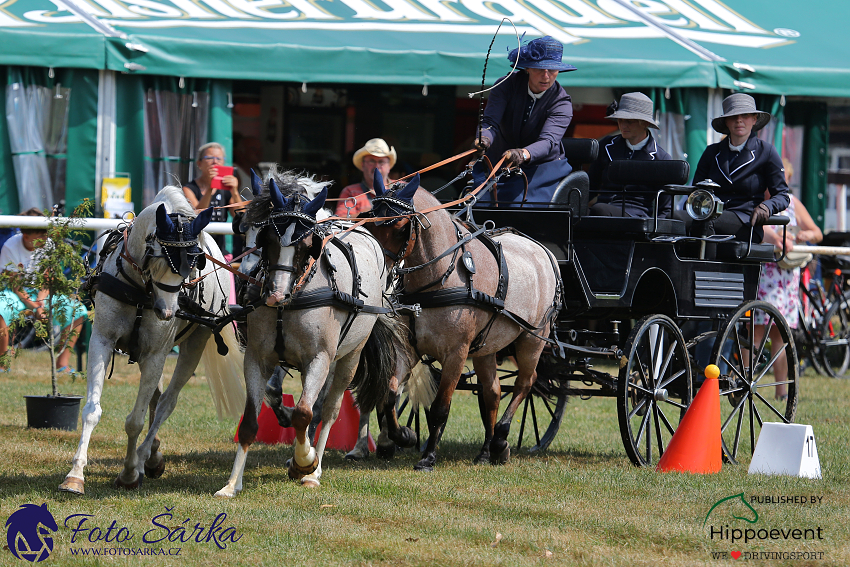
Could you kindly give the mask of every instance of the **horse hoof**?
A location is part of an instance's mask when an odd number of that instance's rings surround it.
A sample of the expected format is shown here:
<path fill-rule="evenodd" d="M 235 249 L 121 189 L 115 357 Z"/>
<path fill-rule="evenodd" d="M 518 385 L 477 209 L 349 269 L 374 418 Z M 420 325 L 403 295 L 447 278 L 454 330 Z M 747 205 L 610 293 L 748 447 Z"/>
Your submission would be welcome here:
<path fill-rule="evenodd" d="M 146 462 L 144 466 L 144 472 L 145 476 L 152 479 L 156 479 L 160 478 L 163 474 L 165 469 L 164 459 L 161 453 L 158 452 L 156 455 L 158 462 L 156 465 L 150 466 Z"/>
<path fill-rule="evenodd" d="M 473 465 L 479 465 L 490 464 L 490 452 L 482 452 L 473 459 Z"/>
<path fill-rule="evenodd" d="M 414 466 L 414 471 L 434 472 L 434 466 L 432 462 L 428 459 L 424 459 L 420 461 Z"/>
<path fill-rule="evenodd" d="M 304 477 L 313 473 L 318 467 L 318 455 L 316 455 L 313 462 L 307 466 L 302 466 L 298 465 L 294 458 L 289 461 L 288 470 L 288 475 L 291 480 L 300 480 Z"/>
<path fill-rule="evenodd" d="M 391 460 L 395 455 L 396 447 L 395 443 L 391 443 L 386 445 L 377 445 L 376 450 L 376 456 L 383 459 L 387 460 Z"/>
<path fill-rule="evenodd" d="M 214 494 L 214 497 L 231 499 L 236 497 L 240 490 L 232 490 L 227 487 L 221 489 Z"/>
<path fill-rule="evenodd" d="M 301 486 L 307 488 L 320 488 L 320 483 L 318 479 L 305 477 L 301 479 Z"/>
<path fill-rule="evenodd" d="M 397 446 L 404 449 L 407 448 L 411 448 L 415 446 L 418 440 L 418 436 L 415 431 L 403 425 L 396 436 L 393 440 Z"/>
<path fill-rule="evenodd" d="M 129 483 L 123 480 L 122 479 L 120 473 L 119 476 L 115 478 L 114 484 L 115 488 L 119 489 L 132 490 L 136 490 L 142 485 L 144 477 L 143 475 L 138 475 L 135 481 Z"/>
<path fill-rule="evenodd" d="M 506 446 L 503 450 L 497 453 L 495 452 L 491 452 L 490 460 L 491 464 L 498 465 L 502 465 L 507 464 L 510 460 L 510 447 Z"/>
<path fill-rule="evenodd" d="M 79 478 L 73 477 L 67 477 L 63 483 L 59 485 L 59 491 L 66 492 L 78 495 L 84 495 L 84 480 Z"/>
<path fill-rule="evenodd" d="M 356 448 L 347 453 L 344 457 L 346 460 L 357 461 L 365 460 L 369 455 L 369 449 L 363 450 Z"/>
<path fill-rule="evenodd" d="M 295 408 L 289 408 L 282 405 L 282 397 L 267 389 L 264 396 L 264 399 L 266 403 L 273 411 L 280 426 L 286 428 L 293 426 L 291 420 L 293 409 Z"/>

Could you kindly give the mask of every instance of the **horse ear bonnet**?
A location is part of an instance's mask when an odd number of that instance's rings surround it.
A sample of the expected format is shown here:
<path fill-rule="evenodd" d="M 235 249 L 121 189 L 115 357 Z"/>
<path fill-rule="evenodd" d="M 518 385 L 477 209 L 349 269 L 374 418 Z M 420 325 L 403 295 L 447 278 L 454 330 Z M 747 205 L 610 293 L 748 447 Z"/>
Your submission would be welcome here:
<path fill-rule="evenodd" d="M 274 179 L 270 178 L 268 184 L 272 207 L 272 211 L 267 222 L 262 224 L 271 224 L 279 237 L 282 246 L 290 246 L 304 239 L 315 228 L 316 222 L 315 214 L 324 204 L 327 194 L 327 187 L 323 189 L 316 198 L 307 202 L 305 197 L 298 193 L 291 193 L 288 197 L 282 194 Z"/>
<path fill-rule="evenodd" d="M 420 181 L 418 173 L 404 186 L 400 188 L 395 188 L 385 191 L 382 189 L 383 185 L 381 176 L 376 169 L 375 185 L 377 196 L 372 201 L 373 210 L 376 217 L 390 217 L 408 214 L 415 212 L 413 201 L 413 197 L 419 187 Z M 391 225 L 396 223 L 399 219 L 393 219 L 389 220 L 376 222 L 377 226 L 386 224 Z M 381 180 L 381 185 L 378 184 L 378 180 Z"/>
<path fill-rule="evenodd" d="M 177 213 L 167 214 L 163 203 L 156 209 L 156 225 L 155 238 L 161 246 L 162 253 L 173 273 L 181 275 L 184 279 L 189 276 L 193 267 L 197 264 L 200 270 L 204 268 L 205 262 L 204 254 L 199 245 L 199 234 L 209 223 L 214 209 L 211 207 L 201 212 L 194 220 Z"/>
<path fill-rule="evenodd" d="M 252 192 L 256 198 L 262 194 L 263 188 L 262 182 L 260 178 L 252 168 L 251 170 L 251 174 Z"/>

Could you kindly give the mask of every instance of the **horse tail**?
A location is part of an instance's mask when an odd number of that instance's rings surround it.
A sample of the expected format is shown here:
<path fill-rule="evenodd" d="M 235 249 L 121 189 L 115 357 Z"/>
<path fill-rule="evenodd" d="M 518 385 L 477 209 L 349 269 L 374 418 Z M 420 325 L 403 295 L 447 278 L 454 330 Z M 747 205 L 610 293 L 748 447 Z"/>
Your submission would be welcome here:
<path fill-rule="evenodd" d="M 207 379 L 216 408 L 217 416 L 219 420 L 229 419 L 238 420 L 244 410 L 246 401 L 246 392 L 243 371 L 243 356 L 232 325 L 226 325 L 221 332 L 221 336 L 228 349 L 228 353 L 225 357 L 218 354 L 216 343 L 213 339 L 208 341 L 202 354 L 201 362 L 204 366 Z"/>
<path fill-rule="evenodd" d="M 438 388 L 440 381 L 440 376 L 429 366 L 419 361 L 415 361 L 416 364 L 403 380 L 399 384 L 400 390 L 402 387 L 409 393 L 409 398 L 412 408 L 417 408 L 421 406 L 429 407 L 436 398 Z"/>
<path fill-rule="evenodd" d="M 360 356 L 360 360 L 351 385 L 361 412 L 369 412 L 386 401 L 392 377 L 400 372 L 406 372 L 413 364 L 404 364 L 410 357 L 408 352 L 410 348 L 406 340 L 407 327 L 396 318 L 391 318 L 384 314 L 379 314 Z"/>

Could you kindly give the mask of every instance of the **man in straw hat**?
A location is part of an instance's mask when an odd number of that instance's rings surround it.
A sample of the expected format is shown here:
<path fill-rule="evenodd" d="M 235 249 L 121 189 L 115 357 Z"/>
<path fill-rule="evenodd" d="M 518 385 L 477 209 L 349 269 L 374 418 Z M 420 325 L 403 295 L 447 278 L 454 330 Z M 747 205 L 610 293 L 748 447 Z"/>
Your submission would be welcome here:
<path fill-rule="evenodd" d="M 347 186 L 341 191 L 335 214 L 340 217 L 354 217 L 363 212 L 371 210 L 371 201 L 374 195 L 373 187 L 374 173 L 376 169 L 380 171 L 385 182 L 389 183 L 389 173 L 397 160 L 397 155 L 394 147 L 390 147 L 384 139 L 374 138 L 367 141 L 364 146 L 355 152 L 352 161 L 359 170 L 363 172 L 363 177 L 361 182 Z"/>
<path fill-rule="evenodd" d="M 576 67 L 562 62 L 563 45 L 548 35 L 514 49 L 508 54 L 508 61 L 519 70 L 497 80 L 497 87 L 491 90 L 482 123 L 481 139 L 476 139 L 475 147 L 485 152 L 492 165 L 505 156 L 505 165 L 521 168 L 528 180 L 527 201 L 549 202 L 559 181 L 571 172 L 572 168 L 566 159 L 561 141 L 570 123 L 573 113 L 570 97 L 556 80 L 559 72 L 575 71 Z M 519 176 L 498 185 L 498 201 L 522 201 L 525 191 L 525 181 Z M 482 182 L 488 173 L 480 162 L 474 172 L 476 181 Z"/>
<path fill-rule="evenodd" d="M 612 162 L 616 160 L 638 160 L 643 161 L 670 160 L 671 156 L 659 146 L 649 129 L 658 129 L 658 124 L 654 121 L 652 100 L 641 92 L 623 94 L 615 111 L 605 118 L 617 121 L 621 133 L 609 138 L 603 145 L 597 159 L 590 167 L 589 174 L 592 192 L 603 191 L 598 200 L 590 209 L 590 216 L 652 217 L 654 213 L 655 200 L 658 187 L 643 185 L 619 185 L 611 183 L 606 179 L 605 173 Z M 658 218 L 669 218 L 672 208 L 672 197 L 668 195 L 661 195 L 659 202 Z"/>
<path fill-rule="evenodd" d="M 749 240 L 750 227 L 754 227 L 753 242 L 761 242 L 763 235 L 762 225 L 770 216 L 786 209 L 790 201 L 781 158 L 774 147 L 758 138 L 755 133 L 769 123 L 770 113 L 757 110 L 752 96 L 737 92 L 725 98 L 722 104 L 723 114 L 712 120 L 712 128 L 728 137 L 706 148 L 698 163 L 693 182 L 711 180 L 720 185 L 715 193 L 724 203 L 724 211 L 719 217 L 708 223 L 706 234 L 734 234 L 740 240 Z M 678 210 L 676 216 L 690 225 L 692 221 L 688 215 Z M 765 190 L 771 198 L 765 199 Z"/>

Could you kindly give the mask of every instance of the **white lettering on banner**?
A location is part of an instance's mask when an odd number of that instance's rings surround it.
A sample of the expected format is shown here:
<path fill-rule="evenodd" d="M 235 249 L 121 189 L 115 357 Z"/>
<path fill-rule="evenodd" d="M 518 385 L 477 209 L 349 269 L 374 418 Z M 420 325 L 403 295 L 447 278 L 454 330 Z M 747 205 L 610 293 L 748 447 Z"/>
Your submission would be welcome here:
<path fill-rule="evenodd" d="M 511 18 L 515 25 L 526 23 L 540 31 L 542 35 L 549 35 L 565 44 L 581 42 L 581 38 L 573 36 L 560 27 L 551 22 L 514 0 L 462 0 L 463 6 L 473 12 L 487 19 L 498 21 L 505 17 Z M 500 7 L 505 11 L 497 11 L 496 6 Z"/>
<path fill-rule="evenodd" d="M 570 26 L 599 25 L 607 25 L 621 23 L 616 19 L 612 18 L 582 0 L 528 0 L 532 5 L 550 17 L 560 22 Z"/>
<path fill-rule="evenodd" d="M 291 10 L 284 12 L 272 12 L 266 9 L 267 7 L 274 8 L 280 8 L 283 3 L 279 0 L 228 0 L 231 5 L 247 14 L 262 18 L 279 19 L 284 19 L 288 20 L 300 18 L 301 14 L 299 11 Z"/>
<path fill-rule="evenodd" d="M 469 18 L 465 17 L 447 5 L 450 3 L 453 4 L 457 3 L 457 0 L 419 0 L 418 3 L 422 5 L 430 11 L 437 15 L 440 20 L 444 22 L 474 22 Z"/>
<path fill-rule="evenodd" d="M 639 2 L 630 2 L 634 9 L 644 13 L 649 18 L 667 25 L 677 27 L 689 24 L 688 20 L 682 17 L 674 20 L 663 19 L 658 17 L 660 15 L 668 15 L 672 13 L 671 8 L 663 2 L 651 0 L 642 0 Z M 597 0 L 598 6 L 610 14 L 623 20 L 641 23 L 640 17 L 626 7 L 613 0 Z"/>
<path fill-rule="evenodd" d="M 730 9 L 719 0 L 626 0 L 638 13 L 613 0 L 74 0 L 79 8 L 111 25 L 125 28 L 130 33 L 135 29 L 191 27 L 213 29 L 243 29 L 419 32 L 491 35 L 496 24 L 506 17 L 511 19 L 520 33 L 526 32 L 531 37 L 550 35 L 567 45 L 599 39 L 634 39 L 667 37 L 651 23 L 656 22 L 676 29 L 678 34 L 694 41 L 744 47 L 762 48 L 786 44 L 789 38 L 761 28 Z M 56 10 L 40 9 L 19 13 L 14 8 L 22 9 L 24 3 L 13 0 L 0 0 L 0 27 L 31 26 L 32 22 L 53 24 L 78 23 L 81 19 L 60 0 L 29 0 L 26 8 L 56 6 Z"/>
<path fill-rule="evenodd" d="M 383 0 L 383 3 L 392 8 L 390 11 L 382 11 L 372 4 L 363 0 L 340 0 L 346 5 L 356 12 L 353 18 L 362 19 L 389 20 L 437 20 L 438 18 L 414 7 L 414 5 L 403 0 Z"/>

